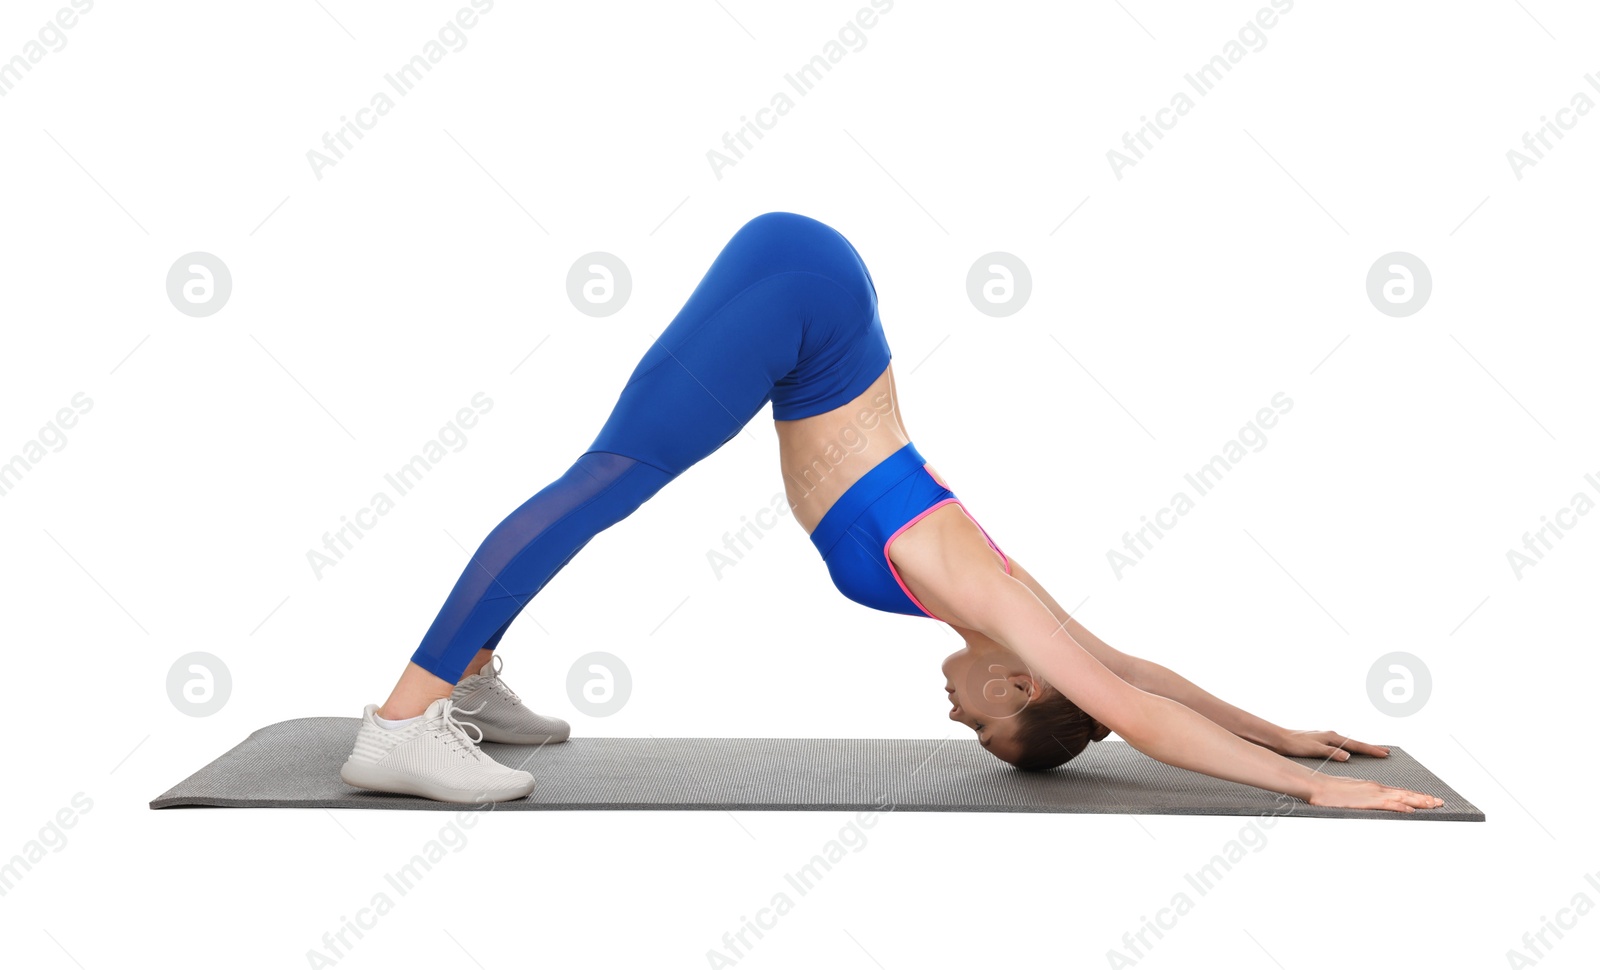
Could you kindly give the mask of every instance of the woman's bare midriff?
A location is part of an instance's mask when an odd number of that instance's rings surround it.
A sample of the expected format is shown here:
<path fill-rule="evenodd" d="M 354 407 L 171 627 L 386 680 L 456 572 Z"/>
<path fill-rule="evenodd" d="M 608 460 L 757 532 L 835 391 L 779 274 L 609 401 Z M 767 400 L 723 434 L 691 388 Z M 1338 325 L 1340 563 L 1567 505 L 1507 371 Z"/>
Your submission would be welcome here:
<path fill-rule="evenodd" d="M 901 420 L 891 365 L 868 388 L 849 403 L 826 413 L 792 421 L 775 421 L 780 448 L 780 462 L 787 498 L 797 521 L 809 536 L 834 502 L 866 472 L 910 442 Z"/>

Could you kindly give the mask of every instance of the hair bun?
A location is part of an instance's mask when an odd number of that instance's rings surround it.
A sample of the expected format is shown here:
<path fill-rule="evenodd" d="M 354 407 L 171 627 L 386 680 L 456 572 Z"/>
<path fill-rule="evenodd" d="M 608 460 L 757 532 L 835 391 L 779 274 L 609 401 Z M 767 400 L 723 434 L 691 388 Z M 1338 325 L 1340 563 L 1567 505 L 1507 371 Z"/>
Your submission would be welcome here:
<path fill-rule="evenodd" d="M 1090 742 L 1098 742 L 1110 735 L 1111 729 L 1095 721 L 1093 730 L 1090 736 Z"/>

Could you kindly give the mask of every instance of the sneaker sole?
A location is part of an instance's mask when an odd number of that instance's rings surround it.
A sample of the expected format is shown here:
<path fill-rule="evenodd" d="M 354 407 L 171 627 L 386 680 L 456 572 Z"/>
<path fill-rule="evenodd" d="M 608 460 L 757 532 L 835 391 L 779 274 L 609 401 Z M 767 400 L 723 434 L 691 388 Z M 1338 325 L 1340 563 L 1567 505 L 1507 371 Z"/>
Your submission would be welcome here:
<path fill-rule="evenodd" d="M 513 800 L 525 797 L 533 791 L 535 784 L 532 779 L 524 786 L 491 790 L 468 790 L 435 784 L 402 772 L 362 762 L 346 761 L 340 768 L 340 776 L 347 784 L 360 788 L 382 792 L 414 795 L 445 802 L 472 804 Z"/>
<path fill-rule="evenodd" d="M 543 745 L 551 743 L 562 743 L 568 739 L 569 734 L 555 735 L 527 735 L 521 736 L 484 732 L 484 741 L 488 742 L 519 745 Z"/>

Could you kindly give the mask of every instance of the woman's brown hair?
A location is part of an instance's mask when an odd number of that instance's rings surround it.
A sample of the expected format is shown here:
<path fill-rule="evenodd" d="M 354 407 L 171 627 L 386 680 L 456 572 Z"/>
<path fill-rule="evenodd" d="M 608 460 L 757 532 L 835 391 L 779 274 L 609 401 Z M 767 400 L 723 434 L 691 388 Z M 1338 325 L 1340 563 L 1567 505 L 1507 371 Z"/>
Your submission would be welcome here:
<path fill-rule="evenodd" d="M 1090 742 L 1100 741 L 1110 734 L 1110 729 L 1096 721 L 1059 691 L 1049 687 L 1046 693 L 1017 714 L 1018 725 L 1015 737 L 1020 750 L 1019 756 L 1012 764 L 1021 770 L 1036 771 L 1058 767 L 1080 754 Z"/>

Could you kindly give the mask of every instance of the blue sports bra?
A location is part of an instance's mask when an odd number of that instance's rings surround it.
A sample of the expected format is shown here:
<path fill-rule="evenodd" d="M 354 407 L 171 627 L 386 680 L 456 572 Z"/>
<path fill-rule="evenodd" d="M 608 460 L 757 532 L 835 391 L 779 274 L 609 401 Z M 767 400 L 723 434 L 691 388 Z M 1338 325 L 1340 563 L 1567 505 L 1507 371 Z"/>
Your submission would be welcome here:
<path fill-rule="evenodd" d="M 889 546 L 900 534 L 937 508 L 950 504 L 966 507 L 926 469 L 924 457 L 909 443 L 863 474 L 827 511 L 810 536 L 826 564 L 835 587 L 850 600 L 881 611 L 935 618 L 907 588 L 888 555 Z M 1010 561 L 984 530 L 984 537 L 1011 573 Z"/>

